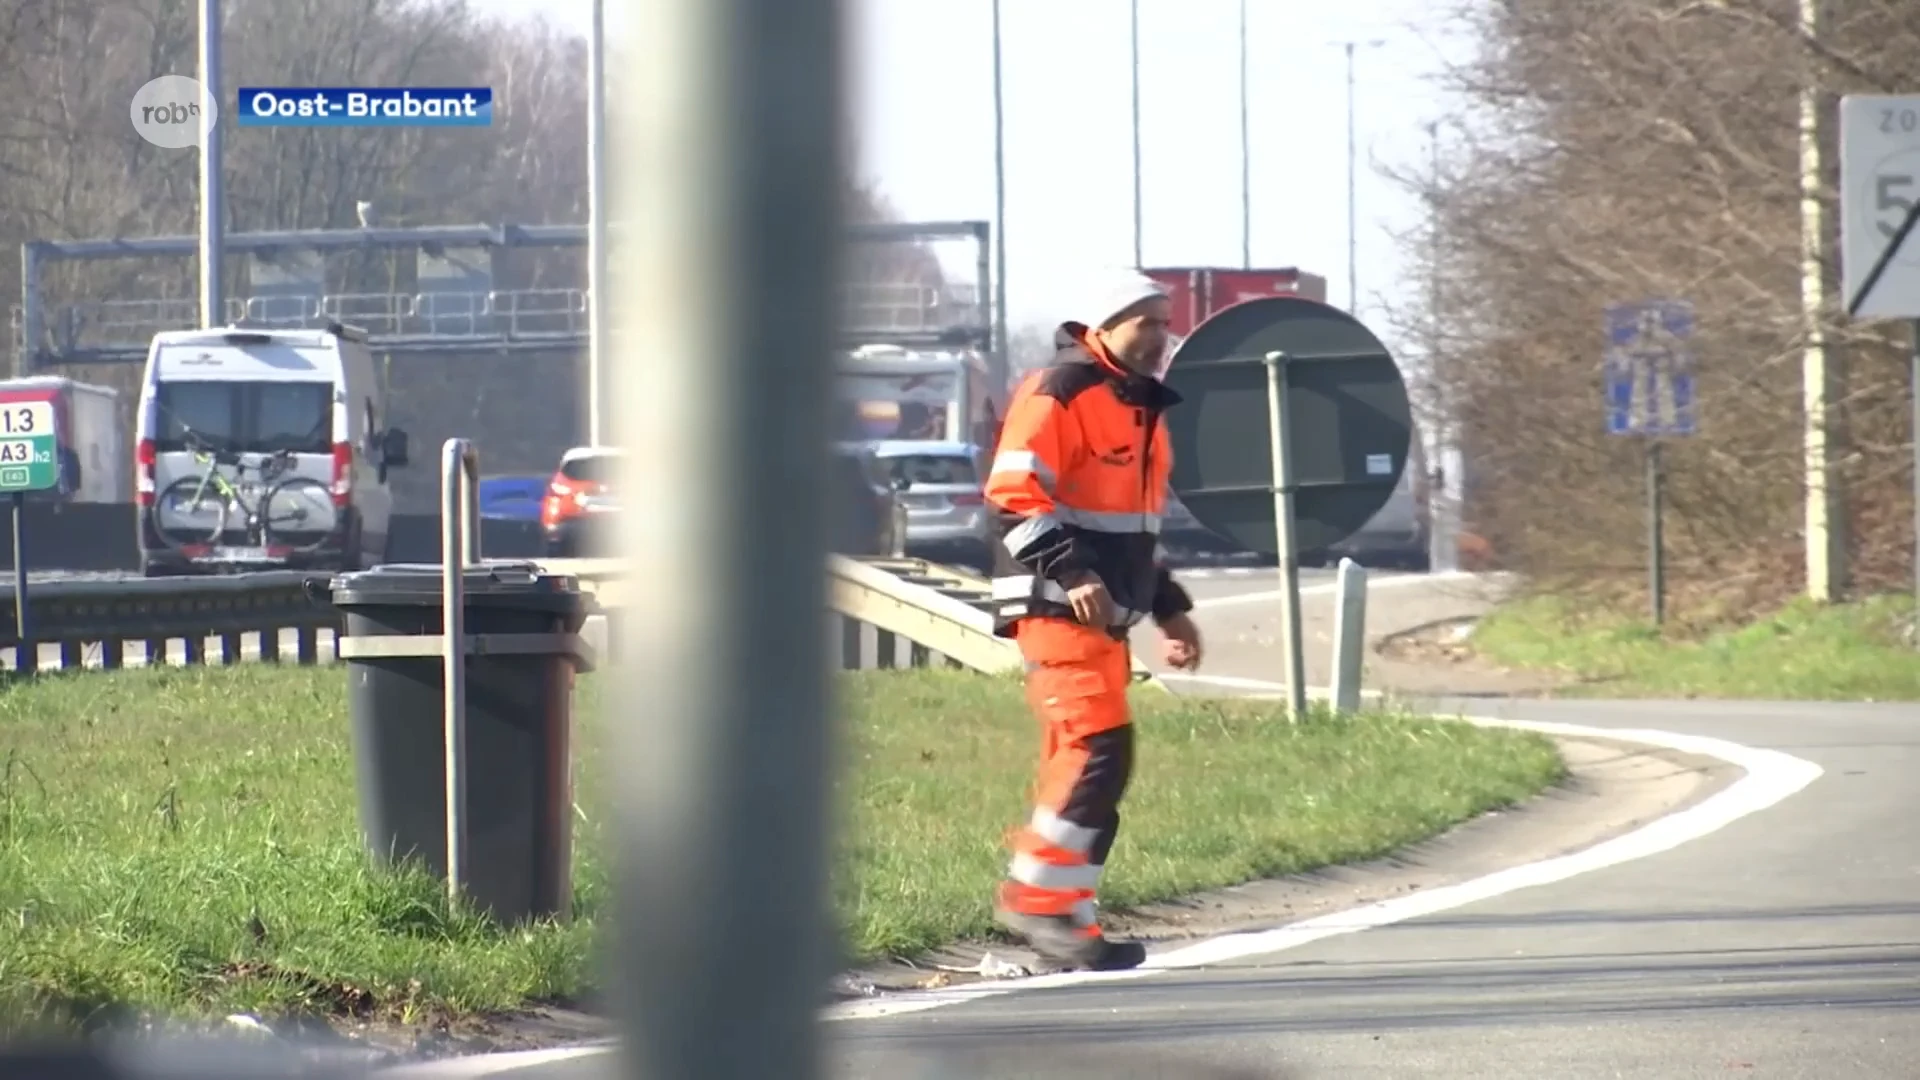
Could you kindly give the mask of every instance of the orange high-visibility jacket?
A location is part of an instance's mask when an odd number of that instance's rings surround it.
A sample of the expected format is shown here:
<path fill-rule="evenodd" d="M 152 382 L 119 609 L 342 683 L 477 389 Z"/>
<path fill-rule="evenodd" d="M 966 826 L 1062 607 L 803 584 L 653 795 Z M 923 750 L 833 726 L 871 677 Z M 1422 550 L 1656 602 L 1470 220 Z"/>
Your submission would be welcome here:
<path fill-rule="evenodd" d="M 1119 640 L 1148 615 L 1159 621 L 1192 609 L 1191 600 L 1165 569 L 1158 540 L 1173 458 L 1161 416 L 1181 398 L 1157 379 L 1128 372 L 1115 363 L 1083 324 L 1066 323 L 1056 332 L 1056 362 L 1025 377 L 1011 398 L 984 495 L 994 509 L 1001 539 L 992 583 L 996 633 L 1009 637 L 1017 620 L 1030 616 L 1074 618 L 1066 590 L 1079 573 L 1089 571 L 1103 580 L 1116 609 L 1108 633 Z"/>

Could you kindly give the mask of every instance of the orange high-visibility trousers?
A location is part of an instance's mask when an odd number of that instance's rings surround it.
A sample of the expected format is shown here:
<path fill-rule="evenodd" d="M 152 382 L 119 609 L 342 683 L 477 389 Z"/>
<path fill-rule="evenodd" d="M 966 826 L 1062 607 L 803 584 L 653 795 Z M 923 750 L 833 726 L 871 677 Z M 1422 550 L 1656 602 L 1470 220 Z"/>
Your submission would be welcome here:
<path fill-rule="evenodd" d="M 1100 630 L 1066 619 L 1029 617 L 1016 624 L 1015 639 L 1025 660 L 1027 698 L 1043 730 L 1041 763 L 1029 821 L 1011 834 L 1012 860 L 998 896 L 1001 907 L 1027 915 L 1070 916 L 1083 927 L 1095 927 L 1095 894 L 1119 824 L 1118 804 L 1127 786 L 1133 763 L 1133 734 L 1126 695 L 1132 672 L 1128 646 Z"/>

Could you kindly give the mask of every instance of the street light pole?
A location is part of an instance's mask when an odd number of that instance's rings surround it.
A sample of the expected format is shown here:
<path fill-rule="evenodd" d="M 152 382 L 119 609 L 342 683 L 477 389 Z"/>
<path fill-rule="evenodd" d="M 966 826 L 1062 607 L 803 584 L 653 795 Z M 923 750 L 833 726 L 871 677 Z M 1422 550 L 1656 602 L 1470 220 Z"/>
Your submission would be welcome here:
<path fill-rule="evenodd" d="M 592 0 L 588 82 L 588 263 L 588 412 L 589 444 L 596 447 L 606 445 L 608 404 L 605 380 L 607 348 L 605 167 L 604 0 Z"/>
<path fill-rule="evenodd" d="M 1133 216 L 1133 253 L 1135 269 L 1143 266 L 1143 206 L 1141 128 L 1139 0 L 1130 0 L 1131 75 Z"/>
<path fill-rule="evenodd" d="M 1464 475 L 1458 450 L 1459 424 L 1453 401 L 1440 370 L 1442 349 L 1443 279 L 1441 265 L 1443 254 L 1440 209 L 1437 195 L 1429 208 L 1428 297 L 1426 364 L 1433 428 L 1431 440 L 1432 456 L 1428 502 L 1429 569 L 1435 572 L 1451 572 L 1459 570 L 1459 549 Z M 1429 147 L 1429 189 L 1437 193 L 1441 168 L 1438 121 L 1426 125 Z"/>
<path fill-rule="evenodd" d="M 1239 0 L 1239 86 L 1240 109 L 1242 238 L 1243 269 L 1251 269 L 1251 233 L 1250 144 L 1248 56 L 1248 14 L 1246 0 Z"/>
<path fill-rule="evenodd" d="M 1376 39 L 1368 41 L 1348 41 L 1336 43 L 1344 47 L 1346 62 L 1347 123 L 1347 178 L 1349 313 L 1358 316 L 1360 304 L 1358 290 L 1357 257 L 1357 156 L 1356 81 L 1355 77 L 1356 51 L 1359 46 L 1376 47 L 1384 45 L 1384 41 Z"/>
<path fill-rule="evenodd" d="M 991 6 L 992 22 L 992 48 L 995 202 L 994 240 L 995 260 L 993 289 L 994 363 L 995 377 L 1003 387 L 1010 378 L 1010 361 L 1008 339 L 1007 296 L 1006 200 L 1001 1 L 994 0 Z"/>
<path fill-rule="evenodd" d="M 200 317 L 203 328 L 224 325 L 222 186 L 222 140 L 217 118 L 217 106 L 221 99 L 220 80 L 221 18 L 219 0 L 201 0 L 199 11 L 199 78 L 206 100 L 214 106 L 201 110 L 202 131 L 199 186 L 200 199 L 199 220 Z"/>

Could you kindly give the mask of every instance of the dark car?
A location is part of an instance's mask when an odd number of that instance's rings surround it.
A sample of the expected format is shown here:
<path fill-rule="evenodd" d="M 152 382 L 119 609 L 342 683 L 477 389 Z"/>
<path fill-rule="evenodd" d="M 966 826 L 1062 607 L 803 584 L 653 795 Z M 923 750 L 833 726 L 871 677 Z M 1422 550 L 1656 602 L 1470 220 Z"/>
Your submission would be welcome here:
<path fill-rule="evenodd" d="M 836 446 L 832 461 L 832 550 L 845 555 L 899 555 L 903 550 L 906 526 L 904 506 L 890 482 L 886 468 L 866 444 L 843 443 Z"/>

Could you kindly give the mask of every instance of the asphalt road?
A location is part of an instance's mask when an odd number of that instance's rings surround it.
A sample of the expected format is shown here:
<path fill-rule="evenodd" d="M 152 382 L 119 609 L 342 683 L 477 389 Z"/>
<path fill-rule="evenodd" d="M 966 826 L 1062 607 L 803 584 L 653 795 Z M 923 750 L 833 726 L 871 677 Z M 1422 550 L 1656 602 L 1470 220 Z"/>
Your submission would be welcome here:
<path fill-rule="evenodd" d="M 1119 981 L 1019 991 L 906 1015 L 830 1023 L 836 1077 L 1026 1076 L 1566 1078 L 1746 1076 L 1808 1080 L 1920 1077 L 1920 784 L 1920 705 L 1527 702 L 1435 702 L 1447 712 L 1615 728 L 1660 729 L 1777 750 L 1819 766 L 1821 773 L 1798 792 L 1677 847 L 1369 930 L 1312 940 L 1280 951 Z M 614 1076 L 607 1057 L 592 1055 L 492 1075 L 567 1080 Z M 1228 605 L 1201 608 L 1202 628 L 1215 638 L 1238 635 L 1262 605 Z"/>

